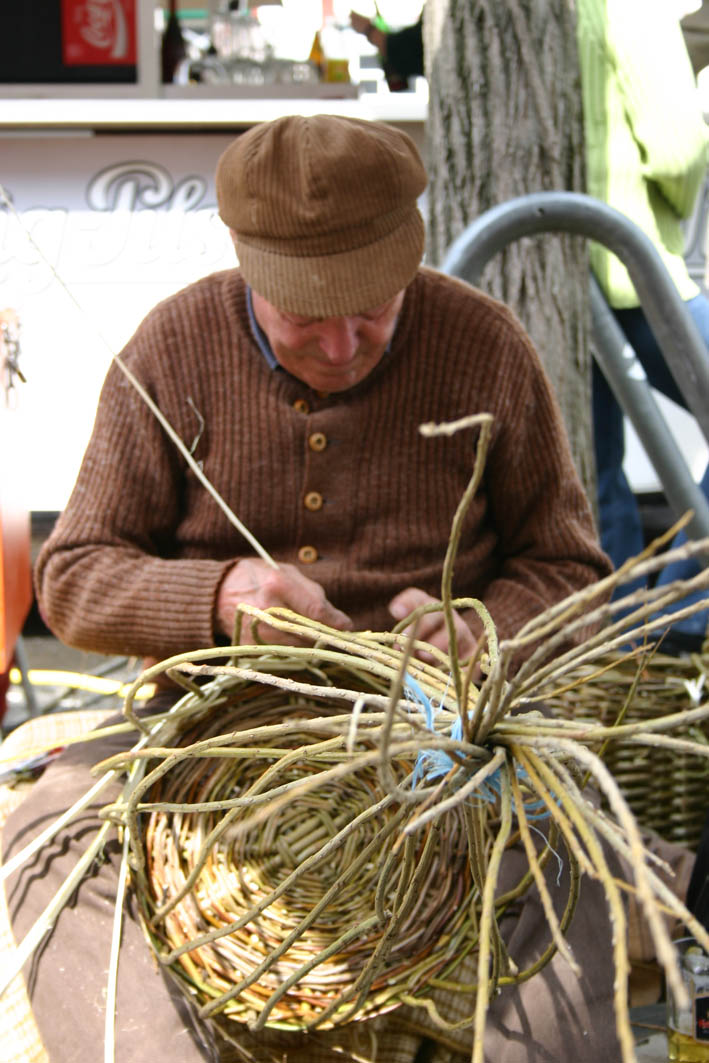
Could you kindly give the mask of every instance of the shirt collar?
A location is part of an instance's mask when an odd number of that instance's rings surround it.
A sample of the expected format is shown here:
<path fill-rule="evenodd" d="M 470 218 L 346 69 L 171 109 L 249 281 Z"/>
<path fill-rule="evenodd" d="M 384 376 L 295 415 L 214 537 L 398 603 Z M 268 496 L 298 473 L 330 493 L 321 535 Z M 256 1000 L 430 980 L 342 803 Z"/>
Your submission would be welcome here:
<path fill-rule="evenodd" d="M 246 297 L 249 320 L 253 336 L 264 358 L 270 369 L 274 370 L 279 368 L 279 364 L 272 350 L 271 346 L 267 337 L 259 325 L 254 314 L 251 289 L 248 285 L 246 288 Z"/>

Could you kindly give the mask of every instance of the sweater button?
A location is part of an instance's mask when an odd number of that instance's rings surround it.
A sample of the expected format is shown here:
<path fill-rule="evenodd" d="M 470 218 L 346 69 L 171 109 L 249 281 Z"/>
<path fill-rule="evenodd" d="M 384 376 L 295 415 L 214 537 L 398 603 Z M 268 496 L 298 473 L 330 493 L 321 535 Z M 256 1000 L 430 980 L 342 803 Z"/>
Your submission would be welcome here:
<path fill-rule="evenodd" d="M 323 451 L 327 446 L 328 440 L 324 433 L 320 432 L 313 432 L 308 438 L 308 444 L 311 450 L 318 452 Z"/>
<path fill-rule="evenodd" d="M 295 400 L 293 404 L 293 408 L 300 413 L 307 414 L 309 411 L 309 405 L 305 399 L 300 398 Z"/>
<path fill-rule="evenodd" d="M 307 509 L 313 512 L 320 510 L 323 505 L 323 498 L 321 494 L 313 491 L 306 494 L 304 498 L 304 504 Z"/>
<path fill-rule="evenodd" d="M 309 564 L 315 562 L 318 558 L 318 551 L 312 546 L 306 545 L 299 548 L 297 556 L 300 563 Z"/>

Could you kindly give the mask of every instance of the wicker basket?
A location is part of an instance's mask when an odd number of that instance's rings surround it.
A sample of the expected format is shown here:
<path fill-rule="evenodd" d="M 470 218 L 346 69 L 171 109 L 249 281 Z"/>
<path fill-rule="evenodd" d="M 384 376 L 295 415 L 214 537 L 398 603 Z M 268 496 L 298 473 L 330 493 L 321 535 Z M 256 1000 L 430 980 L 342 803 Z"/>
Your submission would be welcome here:
<path fill-rule="evenodd" d="M 613 724 L 625 707 L 625 723 L 648 721 L 694 708 L 705 696 L 709 667 L 709 655 L 693 655 L 687 658 L 656 654 L 644 662 L 621 654 L 610 654 L 579 672 L 579 678 L 595 673 L 595 678 L 544 699 L 567 717 L 592 719 L 607 725 Z M 709 805 L 709 763 L 707 759 L 664 748 L 617 746 L 610 743 L 603 757 L 614 775 L 639 822 L 667 839 L 692 849 L 696 848 Z M 672 727 L 672 736 L 709 744 L 709 723 Z"/>
<path fill-rule="evenodd" d="M 282 693 L 253 683 L 176 737 L 176 760 L 145 793 L 146 805 L 156 806 L 143 820 L 147 876 L 135 878 L 136 895 L 149 941 L 162 958 L 212 932 L 220 934 L 168 962 L 167 970 L 202 1009 L 221 999 L 216 1009 L 226 1019 L 253 1024 L 268 1004 L 270 1028 L 300 1031 L 316 1018 L 323 1030 L 344 1021 L 381 1014 L 399 1005 L 402 995 L 415 994 L 438 972 L 456 967 L 464 953 L 473 888 L 462 820 L 456 811 L 430 831 L 421 831 L 412 847 L 396 846 L 402 821 L 395 802 L 387 800 L 374 759 L 340 780 L 336 768 L 355 758 L 333 728 L 311 729 L 306 721 L 335 714 L 342 703 L 288 706 Z M 233 798 L 253 800 L 272 787 L 288 789 L 288 798 L 256 827 L 241 831 L 259 805 L 215 811 L 201 809 Z M 411 777 L 415 756 L 390 762 L 401 780 Z M 379 947 L 382 958 L 363 991 L 357 989 Z M 264 729 L 270 726 L 284 730 L 271 748 Z M 178 749 L 194 743 L 200 751 L 180 759 Z M 373 918 L 380 892 L 387 919 Z M 361 748 L 376 748 L 364 734 L 358 740 Z M 394 895 L 413 891 L 408 905 Z M 174 906 L 162 916 L 158 910 L 173 899 Z M 407 913 L 400 920 L 391 915 L 396 907 Z M 210 743 L 221 735 L 219 751 Z"/>

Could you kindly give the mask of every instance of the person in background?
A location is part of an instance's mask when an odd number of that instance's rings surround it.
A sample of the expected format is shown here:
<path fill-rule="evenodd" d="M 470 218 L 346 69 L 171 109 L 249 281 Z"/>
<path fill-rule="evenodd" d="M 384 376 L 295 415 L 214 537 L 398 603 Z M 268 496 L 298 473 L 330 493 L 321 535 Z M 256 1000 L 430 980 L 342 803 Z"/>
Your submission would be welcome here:
<path fill-rule="evenodd" d="M 625 214 L 651 238 L 709 350 L 709 301 L 690 276 L 683 257 L 684 243 L 683 221 L 691 216 L 707 171 L 707 130 L 675 5 L 665 0 L 579 0 L 577 7 L 577 33 L 583 101 L 588 193 Z M 643 532 L 638 505 L 623 469 L 625 449 L 623 412 L 599 368 L 593 363 L 593 410 L 602 545 L 617 567 L 644 548 Z M 590 244 L 591 268 L 627 339 L 644 368 L 650 384 L 684 408 L 687 404 L 669 369 L 652 332 L 628 272 L 616 256 L 598 244 Z M 674 625 L 664 647 L 698 649 L 703 640 L 709 615 L 706 610 Z M 668 567 L 659 577 L 662 584 L 698 571 L 693 561 Z M 709 470 L 701 481 L 705 494 L 709 492 Z"/>
<path fill-rule="evenodd" d="M 110 367 L 76 486 L 36 564 L 36 586 L 43 616 L 62 641 L 90 650 L 163 659 L 194 647 L 228 645 L 239 605 L 284 606 L 337 629 L 386 630 L 418 606 L 438 599 L 452 518 L 473 470 L 476 432 L 425 439 L 418 426 L 484 412 L 494 416 L 485 474 L 463 525 L 452 595 L 481 598 L 504 639 L 541 611 L 609 573 L 548 380 L 529 338 L 508 308 L 463 282 L 421 266 L 425 226 L 416 204 L 427 182 L 423 164 L 409 136 L 381 123 L 322 115 L 290 116 L 257 126 L 237 138 L 220 158 L 215 179 L 220 216 L 233 235 L 240 268 L 209 275 L 163 302 L 148 315 L 122 353 L 122 360 L 147 389 L 217 491 L 276 562 L 276 569 L 254 553 L 190 470 L 154 416 L 116 365 Z M 614 1024 L 612 937 L 602 885 L 588 879 L 567 937 L 581 968 L 575 976 L 558 955 L 536 978 L 493 998 L 486 1026 L 486 1057 L 498 1063 L 594 1062 L 619 1057 Z M 121 847 L 111 840 L 33 961 L 29 988 L 35 1015 L 51 1059 L 95 1063 L 103 1039 L 105 975 Z M 212 1058 L 210 1035 L 180 992 L 157 971 L 138 921 L 129 914 L 123 929 L 117 1005 L 117 1062 L 185 1063 Z M 425 1012 L 396 1014 L 309 1035 L 235 1030 L 247 1058 L 332 1063 L 356 1054 L 350 1039 L 365 1031 L 380 1063 L 411 1063 L 422 1052 L 438 1063 L 461 1063 L 470 1057 L 471 1030 L 452 1029 L 443 1048 Z M 93 764 L 131 745 L 132 737 L 122 733 L 66 750 L 44 773 L 6 824 L 3 853 L 11 854 L 88 789 Z M 8 881 L 8 907 L 20 940 L 65 878 L 110 793 L 106 792 Z M 501 928 L 510 953 L 522 968 L 547 946 L 548 931 L 539 896 L 535 892 L 508 907 Z M 456 636 L 462 658 L 473 655 L 482 629 L 475 612 L 456 612 Z M 569 866 L 547 862 L 549 884 L 561 914 L 570 886 Z M 430 613 L 417 635 L 445 651 L 449 635 L 440 613 Z M 523 852 L 513 847 L 503 863 L 501 892 L 518 883 L 526 865 Z M 436 1006 L 453 1021 L 471 1002 L 441 989 Z M 166 710 L 180 694 L 161 690 L 146 711 Z M 264 640 L 289 638 L 264 625 Z"/>
<path fill-rule="evenodd" d="M 379 52 L 388 88 L 393 92 L 408 90 L 410 78 L 424 75 L 423 30 L 423 14 L 415 24 L 394 31 L 383 28 L 379 19 L 372 20 L 354 11 L 350 12 L 350 22 L 353 29 L 364 36 Z"/>

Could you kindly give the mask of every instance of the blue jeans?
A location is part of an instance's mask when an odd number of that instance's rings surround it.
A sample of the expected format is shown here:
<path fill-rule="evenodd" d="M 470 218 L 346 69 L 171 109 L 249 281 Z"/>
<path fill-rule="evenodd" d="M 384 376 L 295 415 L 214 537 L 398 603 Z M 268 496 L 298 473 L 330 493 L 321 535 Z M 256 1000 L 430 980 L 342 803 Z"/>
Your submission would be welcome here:
<path fill-rule="evenodd" d="M 643 549 L 644 541 L 638 506 L 623 470 L 624 446 L 623 412 L 598 366 L 593 364 L 593 415 L 598 484 L 601 543 L 616 567 Z M 614 311 L 614 315 L 644 368 L 650 384 L 659 391 L 686 409 L 686 401 L 674 380 L 643 311 L 639 307 Z M 709 299 L 700 294 L 685 304 L 709 350 Z M 709 622 L 709 610 L 704 609 L 676 625 L 678 632 L 703 637 Z M 669 565 L 659 576 L 658 583 L 668 583 L 675 579 L 686 578 L 699 572 L 699 566 L 692 560 Z M 705 592 L 697 592 L 673 608 L 707 597 Z M 709 498 L 709 465 L 701 481 L 702 490 Z M 621 587 L 621 593 L 626 594 L 639 586 L 637 582 Z M 680 533 L 673 545 L 686 541 L 686 534 Z"/>

